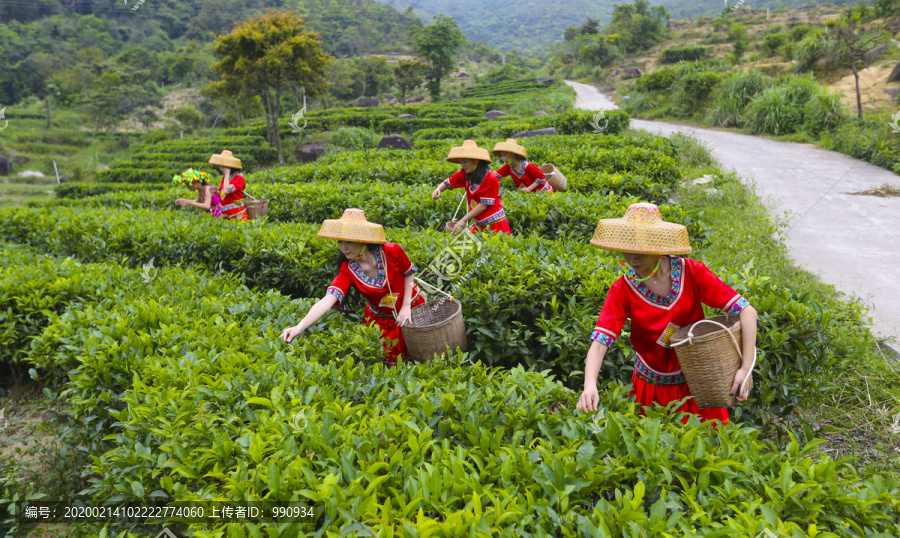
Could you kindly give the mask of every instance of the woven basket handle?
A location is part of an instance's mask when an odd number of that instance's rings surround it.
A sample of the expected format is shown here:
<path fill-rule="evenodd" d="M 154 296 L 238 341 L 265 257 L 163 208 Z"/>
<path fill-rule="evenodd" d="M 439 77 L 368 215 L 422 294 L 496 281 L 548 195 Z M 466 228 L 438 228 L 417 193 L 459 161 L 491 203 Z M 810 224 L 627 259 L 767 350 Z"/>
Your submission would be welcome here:
<path fill-rule="evenodd" d="M 460 202 L 455 212 L 452 220 L 455 221 L 457 220 L 457 216 L 459 211 L 462 206 L 463 202 L 466 198 L 466 194 L 464 192 L 461 197 Z"/>
<path fill-rule="evenodd" d="M 688 337 L 680 342 L 670 344 L 674 348 L 687 343 L 693 344 L 693 329 L 699 324 L 704 322 L 716 325 L 723 329 L 728 334 L 739 357 L 739 358 L 743 359 L 743 355 L 739 345 L 737 343 L 736 339 L 729 329 L 723 325 L 710 319 L 703 319 L 692 325 L 688 332 Z M 754 346 L 754 356 L 749 371 L 742 382 L 738 392 L 738 394 L 742 394 L 748 380 L 751 379 L 753 370 L 756 362 L 756 349 Z"/>
<path fill-rule="evenodd" d="M 415 281 L 446 296 L 452 300 L 455 300 L 453 296 L 448 294 L 442 290 L 424 281 L 417 277 L 414 277 Z"/>
<path fill-rule="evenodd" d="M 259 200 L 251 195 L 245 191 L 244 192 L 245 196 L 250 198 L 253 200 L 258 202 Z"/>

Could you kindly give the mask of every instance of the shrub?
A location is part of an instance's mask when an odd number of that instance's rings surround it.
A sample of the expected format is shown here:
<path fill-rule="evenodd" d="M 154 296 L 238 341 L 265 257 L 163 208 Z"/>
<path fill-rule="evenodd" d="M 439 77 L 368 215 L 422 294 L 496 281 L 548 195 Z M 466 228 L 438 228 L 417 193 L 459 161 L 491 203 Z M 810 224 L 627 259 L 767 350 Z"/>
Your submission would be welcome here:
<path fill-rule="evenodd" d="M 777 85 L 771 86 L 760 93 L 746 108 L 744 113 L 745 123 L 755 134 L 787 134 L 800 131 L 804 122 L 803 113 L 806 104 L 821 88 L 811 76 L 800 76 L 792 75 Z"/>
<path fill-rule="evenodd" d="M 774 56 L 778 53 L 780 49 L 788 43 L 788 36 L 783 33 L 771 33 L 766 35 L 761 44 L 760 47 L 769 57 Z"/>
<path fill-rule="evenodd" d="M 660 56 L 660 63 L 676 63 L 682 61 L 695 61 L 707 59 L 709 56 L 709 52 L 707 48 L 700 46 L 685 46 L 683 47 L 675 47 L 664 49 Z"/>
<path fill-rule="evenodd" d="M 746 71 L 736 70 L 726 75 L 715 91 L 713 102 L 706 114 L 706 120 L 714 125 L 736 127 L 741 126 L 741 115 L 745 108 L 752 98 L 768 86 L 770 80 L 763 73 L 754 69 Z"/>
<path fill-rule="evenodd" d="M 844 110 L 840 92 L 830 92 L 824 89 L 820 89 L 804 104 L 803 111 L 804 122 L 801 130 L 811 136 L 817 138 L 827 131 L 832 131 L 845 121 L 847 116 Z"/>

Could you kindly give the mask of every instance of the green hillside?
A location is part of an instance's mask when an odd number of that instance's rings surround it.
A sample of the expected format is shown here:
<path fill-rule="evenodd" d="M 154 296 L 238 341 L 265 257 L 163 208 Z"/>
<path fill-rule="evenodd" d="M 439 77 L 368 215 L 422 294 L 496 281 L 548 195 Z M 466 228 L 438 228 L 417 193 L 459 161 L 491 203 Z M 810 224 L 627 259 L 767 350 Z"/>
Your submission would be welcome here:
<path fill-rule="evenodd" d="M 566 28 L 582 25 L 587 18 L 598 19 L 602 24 L 610 20 L 614 4 L 626 4 L 630 2 L 611 0 L 578 0 L 564 1 L 524 0 L 520 1 L 500 0 L 486 3 L 482 0 L 422 0 L 418 3 L 407 0 L 378 0 L 401 11 L 410 6 L 428 23 L 434 15 L 442 13 L 456 18 L 469 41 L 483 40 L 501 50 L 536 51 L 562 41 Z M 664 5 L 673 18 L 695 17 L 701 15 L 713 16 L 720 14 L 724 7 L 737 4 L 743 0 L 727 0 L 724 5 L 721 0 L 668 0 L 663 2 L 652 1 L 651 5 Z M 751 7 L 758 9 L 802 6 L 817 3 L 810 0 L 754 0 Z M 843 0 L 836 0 L 837 4 L 850 3 Z"/>
<path fill-rule="evenodd" d="M 779 9 L 783 6 L 788 9 L 806 6 L 819 6 L 820 2 L 810 0 L 753 0 L 752 3 L 744 0 L 689 0 L 668 0 L 664 2 L 653 2 L 654 4 L 665 5 L 672 17 L 677 19 L 702 16 L 712 16 L 721 14 L 722 10 L 728 7 L 734 8 L 736 6 L 749 7 L 755 9 Z M 829 3 L 838 5 L 860 3 L 847 0 L 835 0 Z M 872 2 L 861 2 L 870 4 Z M 820 3 L 824 5 L 826 1 Z"/>
<path fill-rule="evenodd" d="M 112 0 L 80 1 L 40 0 L 36 2 L 9 0 L 0 4 L 0 33 L 0 103 L 14 103 L 31 94 L 45 93 L 44 82 L 54 74 L 63 93 L 86 86 L 85 80 L 106 69 L 103 63 L 118 57 L 121 64 L 150 71 L 141 81 L 162 85 L 206 79 L 212 57 L 202 44 L 211 41 L 212 33 L 228 33 L 236 22 L 249 19 L 270 9 L 290 10 L 302 15 L 312 31 L 318 32 L 325 51 L 338 57 L 355 54 L 408 51 L 408 28 L 422 24 L 415 16 L 401 13 L 371 0 L 202 0 Z"/>

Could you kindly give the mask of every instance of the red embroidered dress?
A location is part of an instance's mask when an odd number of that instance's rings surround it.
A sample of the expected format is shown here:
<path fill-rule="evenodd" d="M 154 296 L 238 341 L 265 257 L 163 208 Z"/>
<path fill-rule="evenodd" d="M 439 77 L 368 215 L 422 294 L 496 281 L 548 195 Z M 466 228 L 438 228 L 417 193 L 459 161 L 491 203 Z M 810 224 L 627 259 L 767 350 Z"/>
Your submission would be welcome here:
<path fill-rule="evenodd" d="M 612 284 L 591 338 L 611 348 L 619 335 L 627 318 L 631 319 L 631 341 L 636 355 L 632 393 L 640 404 L 648 406 L 655 402 L 664 405 L 691 395 L 674 350 L 669 344 L 671 336 L 677 329 L 704 318 L 702 303 L 737 316 L 749 304 L 746 300 L 718 278 L 702 262 L 670 255 L 672 288 L 668 295 L 660 296 L 650 291 L 631 269 Z M 713 408 L 699 409 L 695 400 L 691 399 L 678 410 L 700 415 L 703 420 L 718 419 L 727 424 L 729 416 L 726 408 Z"/>
<path fill-rule="evenodd" d="M 537 166 L 532 163 L 525 161 L 522 167 L 516 169 L 508 164 L 501 167 L 496 173 L 502 177 L 506 177 L 511 176 L 517 188 L 526 187 L 530 187 L 536 182 L 539 186 L 531 192 L 554 192 L 552 186 L 548 183 L 542 170 Z"/>
<path fill-rule="evenodd" d="M 234 191 L 226 193 L 224 190 L 225 183 L 223 178 L 218 191 L 224 195 L 221 208 L 225 219 L 246 220 L 249 218 L 243 200 L 244 196 L 245 182 L 243 175 L 239 173 L 231 178 L 230 185 Z"/>
<path fill-rule="evenodd" d="M 393 312 L 399 313 L 403 303 L 404 281 L 406 276 L 413 275 L 417 270 L 401 247 L 393 243 L 386 243 L 375 254 L 378 275 L 375 280 L 365 273 L 355 260 L 346 260 L 326 292 L 336 296 L 340 304 L 352 287 L 356 287 L 367 302 L 364 318 L 367 324 L 376 324 L 382 332 L 383 345 L 386 357 L 385 365 L 394 366 L 398 357 L 407 354 L 407 350 L 400 327 L 396 324 Z M 411 307 L 417 306 L 425 302 L 424 296 L 420 293 L 418 286 L 414 283 Z"/>
<path fill-rule="evenodd" d="M 443 182 L 450 188 L 465 188 L 468 204 L 468 210 L 471 211 L 478 203 L 486 205 L 487 209 L 473 219 L 475 223 L 472 228 L 473 233 L 480 229 L 482 230 L 486 228 L 511 235 L 511 230 L 501 202 L 500 185 L 500 179 L 495 172 L 489 171 L 479 185 L 475 185 L 467 182 L 465 171 L 459 170 Z"/>

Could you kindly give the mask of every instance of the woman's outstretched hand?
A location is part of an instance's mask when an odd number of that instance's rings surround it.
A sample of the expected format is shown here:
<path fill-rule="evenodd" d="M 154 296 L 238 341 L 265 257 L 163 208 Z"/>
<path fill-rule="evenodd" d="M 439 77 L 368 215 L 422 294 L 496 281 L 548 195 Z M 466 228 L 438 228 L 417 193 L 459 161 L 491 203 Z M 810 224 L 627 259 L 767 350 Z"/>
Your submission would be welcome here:
<path fill-rule="evenodd" d="M 441 191 L 440 187 L 436 187 L 432 193 L 432 198 L 436 200 L 440 198 L 441 194 L 442 191 Z"/>
<path fill-rule="evenodd" d="M 289 343 L 298 335 L 302 332 L 298 326 L 288 328 L 284 329 L 279 338 Z"/>
<path fill-rule="evenodd" d="M 576 406 L 580 411 L 587 412 L 596 411 L 599 403 L 599 394 L 596 387 L 589 387 L 584 390 L 580 397 Z"/>

